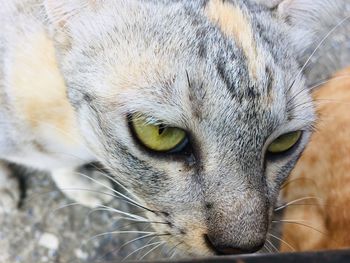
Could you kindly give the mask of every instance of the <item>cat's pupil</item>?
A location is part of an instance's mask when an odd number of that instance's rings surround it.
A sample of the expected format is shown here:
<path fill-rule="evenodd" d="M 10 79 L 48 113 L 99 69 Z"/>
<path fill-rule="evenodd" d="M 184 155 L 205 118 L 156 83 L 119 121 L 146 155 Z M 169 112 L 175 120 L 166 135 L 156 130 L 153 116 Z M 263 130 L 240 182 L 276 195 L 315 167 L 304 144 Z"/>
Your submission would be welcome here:
<path fill-rule="evenodd" d="M 159 126 L 158 134 L 160 135 L 165 131 L 165 127 L 162 125 Z"/>

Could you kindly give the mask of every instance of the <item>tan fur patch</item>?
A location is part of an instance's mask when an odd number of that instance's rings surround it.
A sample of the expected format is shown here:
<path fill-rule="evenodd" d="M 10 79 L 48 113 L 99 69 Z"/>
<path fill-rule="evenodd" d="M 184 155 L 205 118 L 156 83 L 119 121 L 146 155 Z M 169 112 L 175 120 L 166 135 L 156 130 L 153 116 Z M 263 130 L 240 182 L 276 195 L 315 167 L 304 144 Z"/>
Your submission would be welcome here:
<path fill-rule="evenodd" d="M 114 98 L 110 103 L 114 103 L 115 98 L 117 95 L 127 92 L 131 93 L 136 92 L 146 86 L 150 86 L 154 84 L 159 82 L 159 75 L 167 79 L 168 72 L 173 72 L 169 68 L 170 64 L 166 61 L 156 58 L 152 52 L 149 53 L 145 52 L 144 53 L 136 56 L 133 53 L 132 55 L 124 54 L 126 57 L 120 56 L 120 63 L 114 67 L 114 69 L 109 76 L 109 80 L 111 89 L 100 91 L 102 90 L 96 92 L 100 92 L 100 96 L 108 98 Z M 130 61 L 130 57 L 136 57 L 138 58 Z"/>
<path fill-rule="evenodd" d="M 16 110 L 32 128 L 38 131 L 43 124 L 50 126 L 68 139 L 78 135 L 74 133 L 76 121 L 73 109 L 68 100 L 66 94 L 66 88 L 55 59 L 55 52 L 53 44 L 46 36 L 44 32 L 38 32 L 25 37 L 14 49 L 13 68 L 14 70 L 10 76 L 11 82 L 12 97 L 14 98 L 14 105 Z"/>
<path fill-rule="evenodd" d="M 254 41 L 253 34 L 249 19 L 238 6 L 235 6 L 227 2 L 220 0 L 212 0 L 206 5 L 205 13 L 209 20 L 218 26 L 225 35 L 234 39 L 238 45 L 240 45 L 244 52 L 248 60 L 248 65 L 250 73 L 253 78 L 257 78 L 258 69 L 262 65 L 264 61 L 262 57 L 259 53 L 256 42 Z"/>

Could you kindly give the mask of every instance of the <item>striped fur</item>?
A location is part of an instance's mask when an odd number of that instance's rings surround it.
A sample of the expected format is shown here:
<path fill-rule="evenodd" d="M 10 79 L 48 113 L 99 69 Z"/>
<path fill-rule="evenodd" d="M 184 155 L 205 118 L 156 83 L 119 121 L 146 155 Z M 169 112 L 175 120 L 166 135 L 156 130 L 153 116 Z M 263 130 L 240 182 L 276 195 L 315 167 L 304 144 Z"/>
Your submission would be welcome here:
<path fill-rule="evenodd" d="M 210 255 L 214 253 L 203 237 L 208 234 L 216 247 L 238 248 L 242 251 L 250 251 L 265 241 L 272 212 L 279 189 L 293 167 L 308 140 L 314 119 L 311 97 L 306 89 L 298 60 L 300 47 L 295 48 L 293 35 L 289 34 L 292 26 L 284 22 L 282 15 L 252 1 L 239 0 L 117 0 L 113 1 L 91 0 L 16 0 L 12 2 L 1 0 L 0 20 L 3 28 L 0 32 L 0 158 L 48 170 L 68 166 L 72 167 L 91 160 L 99 160 L 109 169 L 112 175 L 141 199 L 144 205 L 158 212 L 148 214 L 155 221 L 163 220 L 169 223 L 157 226 L 157 231 L 173 234 L 166 240 L 171 244 L 182 242 L 177 248 L 190 254 Z M 191 153 L 179 156 L 155 156 L 139 147 L 130 132 L 127 115 L 140 112 L 173 126 L 185 129 L 191 137 Z M 277 159 L 264 158 L 267 146 L 280 135 L 294 130 L 304 130 L 304 136 L 291 154 Z"/>

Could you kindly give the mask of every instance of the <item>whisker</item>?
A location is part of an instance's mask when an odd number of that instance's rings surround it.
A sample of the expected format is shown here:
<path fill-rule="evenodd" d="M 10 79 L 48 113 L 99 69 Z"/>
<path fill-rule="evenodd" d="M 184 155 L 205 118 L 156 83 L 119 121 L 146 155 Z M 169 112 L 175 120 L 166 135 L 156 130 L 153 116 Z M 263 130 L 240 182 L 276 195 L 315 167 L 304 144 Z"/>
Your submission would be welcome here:
<path fill-rule="evenodd" d="M 113 226 L 119 222 L 119 221 L 126 220 L 131 221 L 133 222 L 124 225 L 122 225 L 126 227 L 128 226 L 136 224 L 140 224 L 145 223 L 143 224 L 152 223 L 157 223 L 162 224 L 160 223 L 169 224 L 166 222 L 162 222 L 152 221 L 146 220 L 148 221 L 132 220 L 130 218 L 126 217 L 124 217 L 116 213 L 114 216 L 112 215 L 111 223 L 108 226 L 109 228 Z M 140 214 L 144 215 L 144 211 L 140 212 L 133 212 L 134 215 L 138 215 Z"/>
<path fill-rule="evenodd" d="M 119 196 L 123 197 L 124 198 L 129 201 L 130 201 L 130 204 L 134 204 L 133 205 L 148 211 L 154 213 L 156 213 L 156 211 L 150 209 L 140 204 L 134 200 L 130 198 L 116 190 L 111 187 L 108 186 L 89 176 L 82 173 L 76 173 L 100 185 L 104 187 L 109 190 L 110 190 Z M 110 176 L 106 175 L 106 178 L 113 180 Z"/>
<path fill-rule="evenodd" d="M 310 181 L 315 184 L 316 184 L 316 181 L 313 179 L 309 177 L 305 177 L 301 178 L 298 177 L 298 178 L 291 179 L 286 182 L 281 186 L 280 190 L 284 189 L 286 187 L 290 184 L 295 182 L 296 181 L 301 180 L 305 180 Z"/>
<path fill-rule="evenodd" d="M 151 238 L 143 245 L 147 245 L 153 242 L 154 242 L 154 241 L 157 237 L 156 236 Z M 141 256 L 142 250 L 140 250 L 135 256 L 135 258 Z M 161 240 L 158 240 L 159 243 Z"/>
<path fill-rule="evenodd" d="M 312 84 L 314 85 L 308 87 L 308 89 L 312 91 L 312 90 L 328 83 L 335 80 L 345 79 L 349 79 L 350 77 L 350 75 L 341 75 L 343 76 L 339 76 L 327 79 L 328 80 L 324 80 L 316 84 Z"/>
<path fill-rule="evenodd" d="M 301 201 L 308 200 L 314 200 L 323 201 L 323 199 L 316 197 L 311 196 L 309 197 L 305 197 L 294 200 L 287 203 L 281 206 L 277 207 L 274 211 L 276 212 L 281 210 L 289 206 L 290 205 L 297 203 Z"/>
<path fill-rule="evenodd" d="M 167 222 L 157 221 L 153 221 L 147 220 L 145 217 L 145 220 L 140 219 L 131 217 L 130 216 L 128 217 L 119 216 L 108 226 L 110 226 L 116 223 L 121 220 L 124 220 L 133 221 L 133 222 L 126 225 L 123 225 L 123 227 L 126 227 L 132 225 L 145 223 L 150 224 L 170 224 Z M 91 216 L 91 214 L 98 211 L 102 211 L 115 212 L 114 210 L 115 210 L 114 208 L 110 209 L 111 208 L 96 208 L 89 212 L 88 216 Z M 121 211 L 124 213 L 119 213 L 119 212 L 116 214 L 123 214 L 128 212 L 126 212 Z M 129 213 L 127 214 L 129 214 L 137 216 L 137 215 Z"/>
<path fill-rule="evenodd" d="M 264 253 L 269 253 L 265 246 L 265 244 L 260 251 L 260 252 L 266 254 Z M 256 252 L 254 253 L 252 254 L 254 255 L 260 255 Z"/>
<path fill-rule="evenodd" d="M 312 226 L 302 223 L 300 223 L 307 220 L 280 220 L 278 221 L 272 221 L 273 223 L 277 223 L 281 222 L 282 223 L 293 224 L 303 226 L 311 229 L 321 234 L 326 236 L 329 240 L 333 242 L 337 245 L 340 246 L 339 242 L 330 237 L 328 233 L 326 232 L 324 232 Z"/>
<path fill-rule="evenodd" d="M 287 92 L 291 92 L 289 91 L 293 88 L 296 81 L 301 75 L 309 64 L 312 58 L 323 44 L 336 29 L 338 28 L 350 18 L 350 16 L 349 16 L 347 17 L 346 17 L 333 27 L 324 37 L 313 51 L 304 64 L 300 70 L 296 75 L 292 83 L 287 90 Z M 302 89 L 291 97 L 288 101 L 288 104 L 298 96 L 304 92 L 308 90 L 308 88 L 304 89 Z"/>
<path fill-rule="evenodd" d="M 98 234 L 88 239 L 83 240 L 82 243 L 83 244 L 87 245 L 86 244 L 97 238 L 102 237 L 109 235 L 120 234 L 157 234 L 157 232 L 150 232 L 142 231 L 132 230 L 128 230 L 126 231 L 112 231 Z"/>
<path fill-rule="evenodd" d="M 150 249 L 148 252 L 138 259 L 138 260 L 142 260 L 148 255 L 156 249 L 160 247 L 161 245 L 165 245 L 166 243 L 164 240 L 163 242 Z"/>
<path fill-rule="evenodd" d="M 129 228 L 127 227 L 138 225 L 136 226 L 140 226 L 142 224 L 148 224 L 147 226 L 142 228 L 142 229 L 139 230 L 142 231 L 148 231 L 148 228 L 149 230 L 151 224 L 154 223 L 159 223 L 157 222 L 150 222 L 136 221 L 132 221 L 134 222 L 129 222 L 129 223 L 118 226 L 119 229 L 120 227 L 120 230 L 125 230 L 123 229 L 127 230 Z M 109 229 L 110 228 L 117 222 L 119 221 L 117 220 L 115 221 L 111 224 L 109 225 Z"/>
<path fill-rule="evenodd" d="M 120 182 L 110 176 L 106 175 L 106 178 L 108 178 L 113 182 L 119 186 L 126 192 L 128 193 L 135 198 L 137 198 L 137 196 L 135 195 L 126 187 Z M 155 213 L 159 212 L 160 211 L 155 211 L 142 205 L 136 201 L 124 195 L 125 197 L 140 207 L 150 212 Z M 100 111 L 94 107 L 92 108 L 96 113 L 98 116 L 100 113 Z M 108 142 L 105 141 L 105 139 L 103 139 L 104 141 L 103 145 L 108 145 Z M 105 150 L 108 152 L 108 149 Z M 120 193 L 119 193 L 119 194 L 123 195 Z M 114 188 L 113 190 L 115 191 Z"/>
<path fill-rule="evenodd" d="M 50 212 L 49 216 L 52 216 L 57 212 L 62 209 L 66 208 L 80 205 L 80 206 L 83 204 L 76 202 L 72 202 L 74 203 L 68 203 L 70 204 L 63 205 L 57 208 L 56 208 Z"/>
<path fill-rule="evenodd" d="M 36 192 L 27 197 L 28 202 L 29 201 L 33 200 L 33 199 L 41 196 L 42 195 L 49 195 L 49 194 L 65 192 L 72 191 L 85 191 L 94 193 L 98 193 L 102 195 L 112 196 L 112 197 L 126 202 L 127 201 L 113 194 L 100 191 L 96 190 L 80 188 L 59 188 L 59 189 L 47 192 Z"/>
<path fill-rule="evenodd" d="M 180 242 L 177 244 L 166 253 L 168 254 L 172 253 L 170 257 L 168 258 L 171 259 L 175 256 L 175 255 L 177 251 L 176 250 L 177 247 L 184 243 L 182 240 L 181 242 Z"/>
<path fill-rule="evenodd" d="M 335 30 L 336 30 L 350 18 L 350 16 L 347 16 L 332 28 L 323 38 L 317 46 L 313 51 L 306 61 L 297 75 L 296 78 L 298 78 L 302 73 L 308 65 L 312 58 L 319 49 L 323 44 Z"/>
<path fill-rule="evenodd" d="M 144 235 L 144 236 L 133 239 L 125 243 L 120 247 L 118 251 L 125 247 L 126 246 L 132 243 L 143 239 L 146 238 L 151 237 L 149 238 L 154 237 L 168 236 L 172 234 L 166 233 L 164 234 L 152 234 Z"/>
<path fill-rule="evenodd" d="M 273 250 L 276 250 L 274 251 L 278 253 L 279 251 L 276 247 L 270 240 L 266 240 L 266 241 Z"/>
<path fill-rule="evenodd" d="M 113 219 L 116 220 L 110 224 L 110 226 L 121 220 L 125 220 L 132 221 L 136 223 L 150 223 L 153 221 L 144 221 L 137 219 L 128 217 L 118 216 L 118 217 Z M 88 217 L 90 217 L 92 213 L 100 211 L 114 212 L 116 212 L 110 209 L 104 208 L 99 208 L 97 209 L 93 209 L 93 210 L 89 212 Z"/>
<path fill-rule="evenodd" d="M 135 238 L 125 243 L 118 248 L 113 250 L 106 253 L 100 257 L 99 256 L 98 260 L 102 260 L 104 257 L 110 253 L 116 253 L 118 254 L 122 249 L 128 245 L 138 241 L 142 240 L 146 238 L 150 238 L 155 236 L 159 237 L 165 235 L 171 235 L 169 234 L 148 234 L 143 236 Z"/>
<path fill-rule="evenodd" d="M 47 122 L 44 121 L 37 118 L 32 118 L 33 121 L 47 125 L 48 128 L 51 128 L 65 136 L 66 136 L 75 143 L 76 143 L 80 146 L 81 146 L 86 150 L 89 152 L 91 152 L 89 148 L 83 143 L 80 141 L 76 139 L 78 138 L 73 137 L 71 133 L 66 131 L 51 123 Z M 77 157 L 78 159 L 82 160 L 84 160 L 78 157 Z M 75 157 L 77 156 L 71 155 Z M 71 154 L 66 154 L 69 155 Z"/>
<path fill-rule="evenodd" d="M 272 223 L 281 223 L 294 224 L 302 226 L 307 227 L 315 231 L 328 237 L 330 236 L 326 233 L 312 226 L 308 225 L 302 222 L 310 222 L 306 220 L 285 220 L 281 219 L 283 220 L 272 220 Z"/>
<path fill-rule="evenodd" d="M 158 242 L 154 242 L 143 246 L 137 249 L 130 253 L 125 257 L 121 260 L 124 261 L 132 255 L 133 255 L 139 251 L 151 246 L 157 245 L 162 243 L 166 243 L 163 241 L 156 241 Z"/>
<path fill-rule="evenodd" d="M 168 225 L 169 224 L 168 222 L 154 221 L 136 221 L 132 224 L 142 223 L 157 224 L 164 224 Z M 120 219 L 125 220 L 129 220 L 130 222 L 130 219 L 125 217 L 121 217 Z M 125 225 L 128 226 L 130 225 Z"/>
<path fill-rule="evenodd" d="M 124 215 L 130 217 L 129 219 L 133 219 L 137 221 L 148 221 L 147 218 L 137 215 L 135 215 L 131 213 L 119 210 L 119 209 L 114 208 L 102 205 L 101 205 L 97 208 L 105 209 L 109 211 Z"/>
<path fill-rule="evenodd" d="M 119 210 L 119 209 L 114 208 L 103 205 L 99 205 L 97 208 L 93 209 L 90 210 L 87 216 L 88 217 L 90 217 L 93 212 L 100 211 L 106 211 L 113 212 L 124 215 L 129 216 L 127 217 L 121 217 L 121 218 L 126 220 L 142 222 L 146 223 L 161 224 L 167 224 L 167 222 L 161 222 L 151 221 L 147 220 L 147 218 Z M 63 192 L 68 191 L 86 191 L 96 193 L 98 193 L 111 196 L 116 198 L 127 203 L 131 203 L 129 201 L 122 199 L 124 198 L 116 197 L 115 195 L 94 190 L 77 188 L 73 189 L 74 188 L 70 189 L 61 189 Z M 83 205 L 77 202 L 74 202 L 55 209 L 50 213 L 55 214 L 58 210 L 72 206 L 79 205 Z M 59 192 L 59 190 L 55 190 L 57 191 L 52 191 L 45 193 L 39 193 L 42 194 L 49 194 L 53 192 Z M 144 212 L 139 212 L 142 213 Z"/>
<path fill-rule="evenodd" d="M 306 204 L 302 203 L 300 204 L 292 204 L 289 206 L 287 207 L 294 206 L 292 207 L 299 206 L 303 206 L 318 207 L 338 207 L 334 205 L 320 204 Z"/>
<path fill-rule="evenodd" d="M 317 99 L 317 98 L 312 101 L 310 101 L 302 102 L 298 104 L 293 105 L 293 110 L 300 109 L 298 108 L 303 107 L 303 109 L 311 108 L 315 108 L 315 106 L 320 106 L 325 104 L 336 103 L 334 104 L 350 105 L 350 103 L 347 101 L 340 100 L 336 99 Z M 291 109 L 287 110 L 290 112 Z M 322 118 L 322 115 L 321 116 Z"/>
<path fill-rule="evenodd" d="M 298 220 L 300 219 L 292 220 L 288 220 L 282 219 L 277 221 L 282 222 L 290 223 L 294 222 L 292 223 L 297 222 L 311 222 L 308 220 L 304 220 L 302 219 Z"/>
<path fill-rule="evenodd" d="M 284 240 L 270 233 L 268 233 L 269 237 L 270 235 L 271 237 L 276 239 L 286 245 L 291 249 L 293 250 L 291 251 L 296 251 L 296 249 L 287 242 Z"/>
<path fill-rule="evenodd" d="M 134 221 L 142 223 L 166 223 L 164 222 L 159 222 L 146 220 L 142 221 L 142 219 L 138 219 L 129 217 L 121 216 L 118 214 L 123 214 L 118 212 L 117 212 L 113 209 L 115 208 L 109 208 L 99 207 L 101 208 L 96 208 L 92 209 L 89 213 L 89 217 L 90 215 L 96 212 L 103 211 L 110 212 L 114 212 L 118 215 L 117 217 L 113 217 L 113 220 L 115 220 L 112 224 L 121 220 L 125 220 Z M 139 212 L 141 213 L 131 213 L 136 216 L 138 215 L 136 214 L 143 214 L 143 212 Z M 127 213 L 126 211 L 125 213 Z"/>
<path fill-rule="evenodd" d="M 329 103 L 327 104 L 332 103 L 333 103 L 345 105 L 350 105 L 350 103 L 347 101 L 340 100 L 336 99 L 316 99 L 313 101 L 317 104 L 315 105 L 321 105 L 322 103 L 324 104 Z"/>
<path fill-rule="evenodd" d="M 40 120 L 35 120 L 37 121 L 45 124 L 66 136 L 68 136 L 74 141 L 78 143 L 83 146 L 83 147 L 89 151 L 91 150 L 88 148 L 83 144 L 77 140 L 70 134 L 54 125 Z M 114 178 L 106 174 L 105 173 L 105 172 L 95 165 L 92 166 L 101 172 L 104 176 L 105 177 L 109 179 L 118 185 L 124 190 L 128 193 L 137 198 L 133 193 Z M 136 201 L 116 191 L 115 191 L 118 195 L 122 196 L 126 199 L 127 199 L 132 203 L 150 212 L 156 213 L 154 212 L 157 212 L 142 205 Z M 79 160 L 86 162 L 86 160 L 74 155 L 66 153 L 54 152 L 55 154 L 59 154 L 68 156 L 73 157 Z M 84 176 L 91 180 L 105 187 L 110 190 L 112 190 L 98 181 L 90 177 L 86 176 Z M 80 173 L 79 173 L 77 174 L 84 175 Z"/>
<path fill-rule="evenodd" d="M 273 254 L 273 252 L 267 243 L 266 244 L 265 242 L 264 247 L 267 251 L 269 253 Z"/>

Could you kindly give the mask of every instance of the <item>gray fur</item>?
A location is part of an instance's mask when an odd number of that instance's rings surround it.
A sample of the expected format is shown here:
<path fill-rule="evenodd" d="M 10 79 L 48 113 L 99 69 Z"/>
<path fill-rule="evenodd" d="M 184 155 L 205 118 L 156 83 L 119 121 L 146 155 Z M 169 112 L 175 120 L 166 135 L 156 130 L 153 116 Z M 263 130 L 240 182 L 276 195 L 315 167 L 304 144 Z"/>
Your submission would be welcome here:
<path fill-rule="evenodd" d="M 109 170 L 113 176 L 141 199 L 144 205 L 151 209 L 149 217 L 156 221 L 164 220 L 168 225 L 154 225 L 158 232 L 172 233 L 167 239 L 171 246 L 183 242 L 176 248 L 191 254 L 213 254 L 202 236 L 209 235 L 215 246 L 239 248 L 248 251 L 264 242 L 280 186 L 287 177 L 308 141 L 314 120 L 312 101 L 300 71 L 301 67 L 298 60 L 302 55 L 301 49 L 307 49 L 313 41 L 308 41 L 305 46 L 295 48 L 296 35 L 288 33 L 292 26 L 282 22 L 281 16 L 261 5 L 246 1 L 226 1 L 247 11 L 251 23 L 255 41 L 262 51 L 266 66 L 255 79 L 250 78 L 247 59 L 241 47 L 234 39 L 227 36 L 205 16 L 204 9 L 208 1 L 166 0 L 162 1 L 140 0 L 97 1 L 98 8 L 89 8 L 85 0 L 63 1 L 69 11 L 63 26 L 59 11 L 46 6 L 45 14 L 40 4 L 35 16 L 55 41 L 60 69 L 66 81 L 70 102 L 74 106 L 82 134 L 88 147 Z M 192 149 L 188 154 L 180 156 L 156 156 L 145 151 L 139 147 L 129 132 L 127 114 L 140 112 L 173 126 L 183 128 L 190 134 Z M 280 158 L 266 158 L 266 147 L 280 135 L 297 130 L 304 130 L 302 139 L 296 148 L 289 154 Z M 132 63 L 136 63 L 136 68 L 142 72 L 134 78 L 134 72 L 124 72 Z M 1 124 L 0 143 L 8 129 Z M 120 88 L 125 82 L 133 87 Z M 0 32 L 0 39 L 6 39 L 6 34 Z M 312 12 L 313 18 L 322 19 Z M 0 157 L 4 147 L 0 144 Z M 30 2 L 21 0 L 24 6 Z"/>

